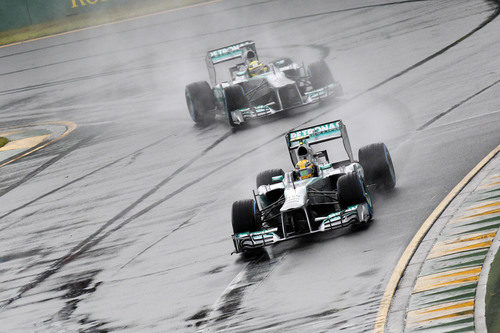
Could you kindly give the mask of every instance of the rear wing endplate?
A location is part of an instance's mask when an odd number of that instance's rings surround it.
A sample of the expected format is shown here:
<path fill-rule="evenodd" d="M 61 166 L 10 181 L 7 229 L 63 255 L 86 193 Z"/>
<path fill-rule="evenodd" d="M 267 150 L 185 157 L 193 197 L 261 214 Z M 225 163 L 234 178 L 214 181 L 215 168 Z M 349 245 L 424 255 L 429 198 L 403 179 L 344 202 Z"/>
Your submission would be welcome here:
<path fill-rule="evenodd" d="M 214 65 L 220 63 L 234 59 L 240 58 L 244 58 L 247 52 L 253 51 L 254 55 L 252 58 L 258 59 L 255 43 L 256 42 L 249 40 L 220 48 L 211 50 L 207 52 L 206 59 L 207 68 L 209 73 L 210 79 L 213 85 L 217 84 L 216 83 L 216 78 L 215 69 Z"/>
<path fill-rule="evenodd" d="M 288 132 L 286 136 L 287 145 L 290 153 L 301 145 L 304 144 L 312 145 L 331 140 L 342 138 L 345 149 L 350 160 L 354 162 L 352 151 L 346 129 L 345 125 L 343 124 L 341 120 L 337 120 L 305 128 L 299 129 Z"/>

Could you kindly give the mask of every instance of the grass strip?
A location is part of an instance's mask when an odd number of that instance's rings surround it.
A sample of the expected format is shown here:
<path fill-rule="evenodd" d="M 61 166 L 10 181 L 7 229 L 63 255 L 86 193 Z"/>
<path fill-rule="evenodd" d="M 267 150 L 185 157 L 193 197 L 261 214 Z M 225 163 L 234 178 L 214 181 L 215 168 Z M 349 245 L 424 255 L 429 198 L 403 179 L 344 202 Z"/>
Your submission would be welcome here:
<path fill-rule="evenodd" d="M 6 145 L 9 141 L 6 137 L 0 137 L 0 148 Z"/>
<path fill-rule="evenodd" d="M 485 299 L 486 305 L 486 323 L 488 332 L 500 332 L 500 264 L 500 251 L 498 251 L 495 256 L 494 260 L 491 266 L 488 278 L 487 285 L 486 295 Z"/>

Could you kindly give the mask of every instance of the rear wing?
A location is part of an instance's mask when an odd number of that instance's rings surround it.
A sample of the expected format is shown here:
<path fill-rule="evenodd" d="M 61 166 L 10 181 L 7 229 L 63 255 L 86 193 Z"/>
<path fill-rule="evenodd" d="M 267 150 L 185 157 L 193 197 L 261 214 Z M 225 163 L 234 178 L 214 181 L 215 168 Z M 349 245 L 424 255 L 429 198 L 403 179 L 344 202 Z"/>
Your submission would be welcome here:
<path fill-rule="evenodd" d="M 287 133 L 286 138 L 288 149 L 291 155 L 293 151 L 303 144 L 308 144 L 309 146 L 320 143 L 341 138 L 343 140 L 343 144 L 350 161 L 354 161 L 352 151 L 347 133 L 346 127 L 341 120 L 337 120 L 305 128 L 294 130 Z"/>
<path fill-rule="evenodd" d="M 206 61 L 207 67 L 212 84 L 215 85 L 216 83 L 216 73 L 214 65 L 220 63 L 234 59 L 240 58 L 244 61 L 247 57 L 252 60 L 256 60 L 258 59 L 256 47 L 254 41 L 247 40 L 242 42 L 220 48 L 208 51 L 206 57 Z"/>

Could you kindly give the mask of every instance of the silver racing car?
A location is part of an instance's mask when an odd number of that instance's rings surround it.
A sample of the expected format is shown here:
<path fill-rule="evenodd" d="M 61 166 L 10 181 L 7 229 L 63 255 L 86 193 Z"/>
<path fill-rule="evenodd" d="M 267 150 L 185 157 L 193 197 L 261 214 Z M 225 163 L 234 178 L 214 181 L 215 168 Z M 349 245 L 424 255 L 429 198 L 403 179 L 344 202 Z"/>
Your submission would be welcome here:
<path fill-rule="evenodd" d="M 253 199 L 237 201 L 232 204 L 232 214 L 233 240 L 236 253 L 255 249 L 305 235 L 350 226 L 366 226 L 372 218 L 373 212 L 372 200 L 368 191 L 369 187 L 380 188 L 387 190 L 393 189 L 396 183 L 396 178 L 390 154 L 384 143 L 376 143 L 361 148 L 358 153 L 359 161 L 354 160 L 346 129 L 342 121 L 338 120 L 290 132 L 285 136 L 291 160 L 296 169 L 285 173 L 282 169 L 274 169 L 261 172 L 257 177 L 257 189 L 253 193 Z M 312 146 L 341 138 L 343 145 L 338 149 L 345 151 L 347 159 L 338 161 L 330 161 L 327 150 L 313 151 Z"/>
<path fill-rule="evenodd" d="M 321 101 L 326 98 L 342 94 L 342 87 L 334 78 L 326 63 L 322 61 L 311 63 L 307 68 L 294 62 L 288 58 L 282 58 L 266 64 L 260 61 L 253 41 L 246 41 L 210 51 L 206 55 L 206 62 L 212 87 L 205 81 L 194 82 L 185 87 L 185 96 L 188 109 L 193 121 L 199 124 L 208 124 L 214 121 L 217 114 L 225 117 L 231 126 L 235 127 L 248 120 L 268 116 L 289 109 Z M 223 62 L 227 66 L 220 66 Z"/>

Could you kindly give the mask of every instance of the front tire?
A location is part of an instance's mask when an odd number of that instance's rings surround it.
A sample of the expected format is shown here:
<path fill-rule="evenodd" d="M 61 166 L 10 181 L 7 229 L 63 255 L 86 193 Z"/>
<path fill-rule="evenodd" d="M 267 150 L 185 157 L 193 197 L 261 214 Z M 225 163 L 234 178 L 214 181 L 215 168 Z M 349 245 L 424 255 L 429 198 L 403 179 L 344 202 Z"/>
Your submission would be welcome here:
<path fill-rule="evenodd" d="M 234 202 L 232 206 L 232 225 L 234 234 L 258 231 L 262 229 L 262 225 L 257 215 L 257 209 L 255 201 L 251 199 L 246 200 L 242 200 Z"/>
<path fill-rule="evenodd" d="M 357 173 L 350 173 L 343 175 L 337 180 L 338 200 L 340 205 L 343 210 L 351 206 L 358 204 L 362 204 L 368 201 L 365 194 L 365 187 L 361 178 Z"/>
<path fill-rule="evenodd" d="M 209 85 L 205 80 L 188 84 L 185 89 L 185 97 L 189 113 L 194 122 L 201 125 L 207 125 L 211 123 L 215 120 L 215 112 L 216 106 L 215 97 Z"/>
<path fill-rule="evenodd" d="M 239 125 L 232 120 L 231 112 L 240 109 L 247 108 L 249 104 L 247 97 L 245 95 L 242 87 L 238 85 L 235 85 L 224 88 L 225 101 L 226 113 L 229 124 L 232 127 L 236 127 Z"/>
<path fill-rule="evenodd" d="M 358 153 L 359 161 L 363 168 L 366 181 L 370 184 L 374 184 L 378 187 L 388 190 L 393 189 L 396 183 L 396 177 L 394 168 L 390 154 L 385 144 L 383 143 L 376 143 L 361 148 Z"/>

